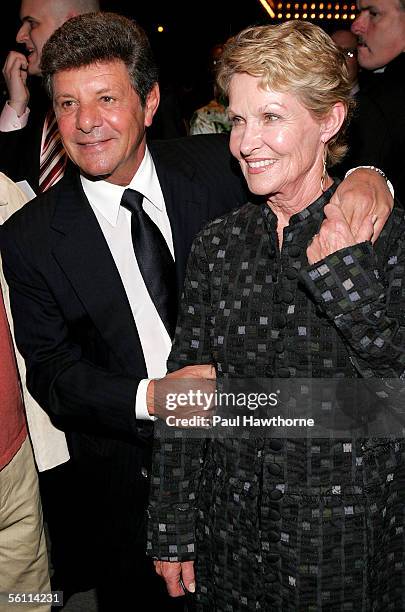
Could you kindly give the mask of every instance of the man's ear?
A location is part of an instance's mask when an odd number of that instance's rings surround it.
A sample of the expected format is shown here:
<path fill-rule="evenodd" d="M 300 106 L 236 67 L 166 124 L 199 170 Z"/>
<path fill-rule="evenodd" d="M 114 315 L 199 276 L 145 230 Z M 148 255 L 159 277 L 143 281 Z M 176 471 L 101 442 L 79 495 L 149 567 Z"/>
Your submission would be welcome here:
<path fill-rule="evenodd" d="M 160 92 L 158 83 L 155 83 L 152 88 L 150 92 L 148 93 L 147 98 L 145 104 L 145 116 L 144 123 L 147 128 L 152 124 L 153 118 L 159 105 L 160 99 Z"/>
<path fill-rule="evenodd" d="M 346 116 L 347 110 L 345 106 L 342 102 L 336 102 L 327 115 L 322 119 L 321 126 L 321 140 L 325 143 L 329 141 L 339 130 L 343 123 Z"/>

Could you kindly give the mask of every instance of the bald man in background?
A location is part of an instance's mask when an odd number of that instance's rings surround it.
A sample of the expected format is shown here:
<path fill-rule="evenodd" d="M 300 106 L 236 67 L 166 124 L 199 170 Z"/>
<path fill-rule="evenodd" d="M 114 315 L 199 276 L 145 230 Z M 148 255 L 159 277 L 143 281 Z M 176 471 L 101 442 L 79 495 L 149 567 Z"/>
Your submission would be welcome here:
<path fill-rule="evenodd" d="M 48 98 L 43 90 L 40 78 L 29 78 L 41 76 L 40 63 L 43 46 L 53 32 L 66 21 L 76 15 L 100 10 L 98 0 L 22 0 L 20 8 L 21 25 L 16 36 L 16 42 L 25 46 L 26 54 L 18 51 L 10 51 L 6 59 L 3 72 L 8 91 L 8 99 L 0 115 L 0 170 L 14 181 L 27 180 L 33 190 L 37 193 L 45 190 L 62 177 L 66 163 L 66 155 L 57 160 L 60 170 L 57 176 L 45 176 L 44 188 L 40 188 L 40 166 L 52 117 Z M 49 159 L 50 164 L 55 164 L 55 160 Z"/>

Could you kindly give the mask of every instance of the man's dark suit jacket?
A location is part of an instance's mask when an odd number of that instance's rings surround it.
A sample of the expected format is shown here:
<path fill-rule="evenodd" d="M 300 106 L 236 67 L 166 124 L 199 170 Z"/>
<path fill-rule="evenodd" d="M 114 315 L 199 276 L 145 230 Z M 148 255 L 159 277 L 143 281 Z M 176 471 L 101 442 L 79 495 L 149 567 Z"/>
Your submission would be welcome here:
<path fill-rule="evenodd" d="M 360 165 L 373 165 L 383 170 L 394 185 L 396 196 L 405 207 L 405 165 L 404 161 L 405 141 L 405 54 L 403 53 L 386 66 L 384 73 L 364 74 L 358 97 L 358 107 L 349 130 L 349 153 L 343 164 L 345 170 Z"/>
<path fill-rule="evenodd" d="M 139 498 L 146 498 L 147 486 L 140 484 L 150 461 L 151 424 L 135 420 L 135 398 L 139 380 L 148 376 L 138 334 L 123 285 L 97 220 L 84 194 L 78 173 L 64 177 L 57 185 L 28 204 L 4 225 L 0 236 L 5 275 L 9 284 L 17 343 L 26 361 L 28 386 L 32 394 L 58 425 L 68 431 L 73 459 L 81 466 L 100 512 L 112 515 L 114 511 L 108 501 L 114 499 L 117 505 L 124 505 L 116 530 L 122 530 L 128 540 L 124 527 L 135 529 L 134 513 L 139 506 Z M 174 291 L 180 292 L 187 259 L 193 238 L 207 221 L 247 200 L 244 181 L 233 169 L 226 136 L 213 135 L 158 142 L 149 145 L 164 196 L 173 236 L 178 286 Z M 114 530 L 114 519 L 110 517 L 110 528 Z"/>

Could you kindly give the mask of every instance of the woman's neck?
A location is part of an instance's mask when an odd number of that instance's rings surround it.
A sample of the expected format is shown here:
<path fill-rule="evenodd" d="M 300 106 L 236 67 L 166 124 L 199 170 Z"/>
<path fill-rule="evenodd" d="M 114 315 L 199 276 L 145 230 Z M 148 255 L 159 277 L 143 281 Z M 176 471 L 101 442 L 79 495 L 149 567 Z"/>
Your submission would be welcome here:
<path fill-rule="evenodd" d="M 313 202 L 319 198 L 333 183 L 332 179 L 327 174 L 324 181 L 323 186 L 319 180 L 314 183 L 307 182 L 294 190 L 290 188 L 289 193 L 278 193 L 268 197 L 267 202 L 268 205 L 277 217 L 277 231 L 280 250 L 283 242 L 283 229 L 288 226 L 291 217 L 305 209 Z"/>

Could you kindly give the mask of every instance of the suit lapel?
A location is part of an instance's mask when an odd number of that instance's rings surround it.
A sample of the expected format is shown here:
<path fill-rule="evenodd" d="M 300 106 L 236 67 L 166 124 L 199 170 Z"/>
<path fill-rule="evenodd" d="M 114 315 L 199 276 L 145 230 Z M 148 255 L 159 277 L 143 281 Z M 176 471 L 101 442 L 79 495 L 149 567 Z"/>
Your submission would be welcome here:
<path fill-rule="evenodd" d="M 101 335 L 126 371 L 142 376 L 146 375 L 146 367 L 139 338 L 125 290 L 111 254 L 97 220 L 83 191 L 78 173 L 63 178 L 63 189 L 60 190 L 52 225 L 55 234 L 53 248 L 54 256 L 70 281 L 78 297 Z"/>
<path fill-rule="evenodd" d="M 165 149 L 167 143 L 161 142 L 158 147 L 156 143 L 150 143 L 149 147 L 155 166 L 164 198 L 167 212 L 170 221 L 174 247 L 178 294 L 180 299 L 183 286 L 185 270 L 192 242 L 197 233 L 206 222 L 208 194 L 206 188 L 194 180 L 195 174 L 194 168 L 185 160 L 174 160 L 168 159 Z"/>

